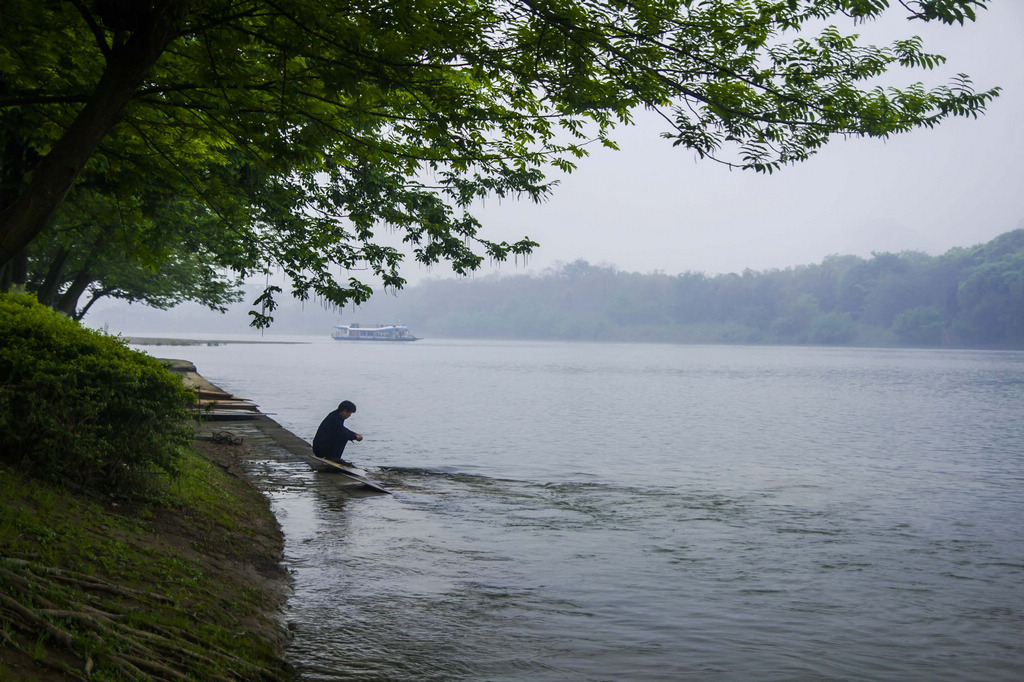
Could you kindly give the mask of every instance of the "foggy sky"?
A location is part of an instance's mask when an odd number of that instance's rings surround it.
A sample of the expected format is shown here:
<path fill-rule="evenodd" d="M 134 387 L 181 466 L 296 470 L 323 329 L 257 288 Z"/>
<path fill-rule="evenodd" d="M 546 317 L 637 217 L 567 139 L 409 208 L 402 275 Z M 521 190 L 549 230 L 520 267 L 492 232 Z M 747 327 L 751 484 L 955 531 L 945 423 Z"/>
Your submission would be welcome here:
<path fill-rule="evenodd" d="M 981 13 L 978 23 L 949 27 L 910 22 L 895 14 L 884 21 L 861 26 L 839 25 L 840 30 L 859 32 L 877 44 L 891 37 L 923 36 L 925 49 L 947 56 L 948 62 L 934 71 L 904 72 L 898 84 L 922 81 L 929 87 L 947 83 L 957 73 L 969 73 L 978 91 L 998 85 L 1004 90 L 981 119 L 953 119 L 932 130 L 921 129 L 883 141 L 863 138 L 836 139 L 808 161 L 767 176 L 697 160 L 692 152 L 659 137 L 665 123 L 650 114 L 638 118 L 638 125 L 615 132 L 621 151 L 597 150 L 558 186 L 552 199 L 540 206 L 518 201 L 489 202 L 480 212 L 486 238 L 511 241 L 526 235 L 542 244 L 526 266 L 501 265 L 502 273 L 534 272 L 579 258 L 629 271 L 678 273 L 690 270 L 713 274 L 784 267 L 819 262 L 831 253 L 869 256 L 874 251 L 920 250 L 935 256 L 953 247 L 978 244 L 1017 227 L 1024 216 L 1024 40 L 1024 1 L 994 0 L 992 9 Z M 425 277 L 449 277 L 443 268 L 426 269 L 410 261 L 404 273 L 412 284 Z"/>

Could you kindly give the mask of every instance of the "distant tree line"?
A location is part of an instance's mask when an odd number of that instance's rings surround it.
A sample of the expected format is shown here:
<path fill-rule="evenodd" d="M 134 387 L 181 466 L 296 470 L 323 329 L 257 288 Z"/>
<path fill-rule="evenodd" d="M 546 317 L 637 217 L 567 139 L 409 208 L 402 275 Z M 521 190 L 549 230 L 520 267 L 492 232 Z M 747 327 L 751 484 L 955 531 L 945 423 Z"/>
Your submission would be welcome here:
<path fill-rule="evenodd" d="M 693 271 L 678 275 L 629 273 L 579 260 L 541 274 L 430 281 L 404 291 L 401 296 L 362 307 L 353 320 L 385 316 L 411 324 L 416 332 L 443 337 L 510 338 L 724 343 L 1024 348 L 1024 229 L 1018 229 L 971 248 L 955 248 L 936 258 L 920 252 L 874 253 L 871 258 L 832 255 L 819 264 L 712 276 Z"/>

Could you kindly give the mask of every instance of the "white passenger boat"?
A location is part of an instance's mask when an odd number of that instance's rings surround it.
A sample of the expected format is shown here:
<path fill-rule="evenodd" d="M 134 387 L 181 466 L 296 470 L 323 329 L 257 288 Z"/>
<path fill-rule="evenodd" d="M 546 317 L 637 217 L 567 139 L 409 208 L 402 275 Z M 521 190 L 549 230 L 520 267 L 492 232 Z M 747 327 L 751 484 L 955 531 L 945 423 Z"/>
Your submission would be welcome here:
<path fill-rule="evenodd" d="M 406 326 L 397 325 L 370 327 L 362 327 L 356 323 L 349 325 L 336 325 L 332 335 L 333 339 L 341 341 L 378 341 L 403 342 L 420 340 L 414 336 Z"/>

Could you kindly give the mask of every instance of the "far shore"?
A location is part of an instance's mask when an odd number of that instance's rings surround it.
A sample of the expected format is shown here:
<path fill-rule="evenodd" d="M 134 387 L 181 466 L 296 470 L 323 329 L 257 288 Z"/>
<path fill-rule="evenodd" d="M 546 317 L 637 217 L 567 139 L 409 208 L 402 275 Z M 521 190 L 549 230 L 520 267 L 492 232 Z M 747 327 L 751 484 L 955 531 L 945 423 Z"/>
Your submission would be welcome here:
<path fill-rule="evenodd" d="M 299 345 L 308 342 L 296 341 L 255 340 L 213 339 L 204 339 L 156 337 L 128 336 L 123 338 L 129 345 L 152 346 L 197 346 L 201 345 L 212 346 L 227 344 L 272 344 Z"/>

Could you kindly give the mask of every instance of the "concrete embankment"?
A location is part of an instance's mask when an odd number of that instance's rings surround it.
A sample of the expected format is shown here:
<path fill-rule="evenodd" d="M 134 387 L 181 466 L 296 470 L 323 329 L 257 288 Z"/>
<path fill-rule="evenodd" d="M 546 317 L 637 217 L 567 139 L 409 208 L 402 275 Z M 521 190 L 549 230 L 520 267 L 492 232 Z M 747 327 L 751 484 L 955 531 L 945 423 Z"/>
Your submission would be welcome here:
<path fill-rule="evenodd" d="M 311 447 L 308 443 L 283 427 L 271 418 L 259 411 L 258 407 L 215 386 L 199 374 L 194 364 L 186 360 L 167 359 L 162 361 L 182 377 L 185 384 L 197 392 L 200 402 L 197 412 L 197 436 L 206 439 L 214 438 L 216 434 L 227 434 L 245 438 L 247 433 L 250 447 L 259 448 L 272 444 L 283 449 L 296 458 L 308 464 L 312 469 L 321 471 L 329 468 L 314 457 Z M 254 433 L 260 436 L 253 438 Z"/>

